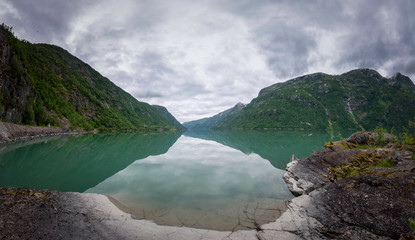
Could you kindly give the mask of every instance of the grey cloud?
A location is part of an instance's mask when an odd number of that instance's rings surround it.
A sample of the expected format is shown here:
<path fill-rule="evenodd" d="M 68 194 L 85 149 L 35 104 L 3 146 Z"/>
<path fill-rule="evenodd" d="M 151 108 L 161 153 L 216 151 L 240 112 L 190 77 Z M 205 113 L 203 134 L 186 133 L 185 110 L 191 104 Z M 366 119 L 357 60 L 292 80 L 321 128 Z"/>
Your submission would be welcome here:
<path fill-rule="evenodd" d="M 253 27 L 253 41 L 257 42 L 261 49 L 263 54 L 267 57 L 267 61 L 270 68 L 279 79 L 285 79 L 303 74 L 308 72 L 310 54 L 316 51 L 316 36 L 306 28 L 335 29 L 345 18 L 340 1 L 314 1 L 311 3 L 305 0 L 297 1 L 271 1 L 265 0 L 261 1 L 253 0 L 248 1 L 229 1 L 227 5 L 231 12 L 248 20 Z"/>
<path fill-rule="evenodd" d="M 415 12 L 415 4 L 411 1 L 403 0 L 401 1 L 376 1 L 376 5 L 371 1 L 362 1 L 354 5 L 354 12 L 351 16 L 350 33 L 347 37 L 342 47 L 345 49 L 344 54 L 337 64 L 341 65 L 345 64 L 354 65 L 361 67 L 369 67 L 377 69 L 382 68 L 388 62 L 393 62 L 391 67 L 386 66 L 385 70 L 392 74 L 391 71 L 401 71 L 404 73 L 410 73 L 405 66 L 410 66 L 410 62 L 415 54 L 415 37 L 413 33 L 415 32 L 415 17 L 413 13 Z"/>
<path fill-rule="evenodd" d="M 120 70 L 115 70 L 117 71 L 111 71 L 110 75 L 106 76 L 107 77 L 111 80 L 112 79 L 117 78 L 117 85 L 124 89 L 125 90 L 134 83 L 136 79 L 132 76 L 124 71 Z M 108 67 L 109 67 L 116 64 L 116 63 L 112 64 L 109 64 Z M 132 95 L 134 95 L 133 93 Z"/>
<path fill-rule="evenodd" d="M 240 102 L 246 103 L 256 96 L 259 90 L 276 82 L 316 71 L 338 73 L 358 67 L 372 67 L 390 76 L 397 71 L 415 77 L 415 4 L 410 0 L 387 1 L 383 0 L 344 1 L 336 0 L 279 0 L 213 0 L 199 1 L 181 0 L 173 1 L 151 0 L 122 0 L 86 1 L 40 0 L 36 1 L 16 0 L 4 0 L 17 9 L 17 15 L 0 10 L 2 21 L 13 27 L 18 36 L 33 42 L 45 42 L 60 45 L 93 67 L 139 100 L 166 106 L 181 122 L 216 114 Z"/>
<path fill-rule="evenodd" d="M 160 98 L 164 96 L 161 93 L 149 90 L 139 91 L 141 90 L 136 90 L 132 92 L 133 96 L 139 99 L 154 98 Z"/>
<path fill-rule="evenodd" d="M 415 58 L 413 58 L 409 63 L 408 61 L 404 68 L 404 70 L 406 73 L 415 74 Z M 414 80 L 415 80 L 415 79 L 411 79 Z"/>
<path fill-rule="evenodd" d="M 262 51 L 267 57 L 269 66 L 278 78 L 284 78 L 292 76 L 296 74 L 301 74 L 307 71 L 309 53 L 315 46 L 315 41 L 313 37 L 300 30 L 298 30 L 281 22 L 274 23 L 264 26 L 258 30 L 256 35 L 262 36 L 263 39 L 260 44 Z"/>
<path fill-rule="evenodd" d="M 167 75 L 175 74 L 175 71 L 168 66 L 163 56 L 155 50 L 156 51 L 146 51 L 139 56 L 137 56 L 141 61 L 140 60 L 141 65 L 136 67 L 139 68 L 154 69 L 154 70 L 148 78 L 151 79 L 158 79 L 162 78 L 162 75 L 169 74 Z"/>
<path fill-rule="evenodd" d="M 30 37 L 30 41 L 50 42 L 51 39 L 58 38 L 60 39 L 68 33 L 68 24 L 81 8 L 86 7 L 86 8 L 90 5 L 91 1 L 76 0 L 72 1 L 58 0 L 54 1 L 46 0 L 31 1 L 21 0 L 5 0 L 18 9 L 19 18 L 12 17 L 7 20 L 11 22 L 5 24 L 12 24 L 18 32 L 25 31 L 25 36 L 21 36 L 24 38 Z"/>

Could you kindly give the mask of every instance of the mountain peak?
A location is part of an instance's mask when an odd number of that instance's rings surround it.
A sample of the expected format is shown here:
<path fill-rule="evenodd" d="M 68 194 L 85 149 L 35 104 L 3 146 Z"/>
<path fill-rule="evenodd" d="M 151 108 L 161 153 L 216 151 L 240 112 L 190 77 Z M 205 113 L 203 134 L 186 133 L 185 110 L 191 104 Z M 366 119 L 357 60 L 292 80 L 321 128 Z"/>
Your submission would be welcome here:
<path fill-rule="evenodd" d="M 399 72 L 396 72 L 389 80 L 390 84 L 393 85 L 404 85 L 408 84 L 410 85 L 414 85 L 414 84 L 411 79 L 407 76 L 404 75 Z"/>
<path fill-rule="evenodd" d="M 239 108 L 242 108 L 246 106 L 246 105 L 240 102 L 238 103 L 233 107 Z"/>
<path fill-rule="evenodd" d="M 383 77 L 375 70 L 367 68 L 360 68 L 362 69 L 358 69 L 352 70 L 348 72 L 341 75 L 341 76 L 358 77 L 367 77 L 374 78 L 378 80 L 383 79 Z"/>

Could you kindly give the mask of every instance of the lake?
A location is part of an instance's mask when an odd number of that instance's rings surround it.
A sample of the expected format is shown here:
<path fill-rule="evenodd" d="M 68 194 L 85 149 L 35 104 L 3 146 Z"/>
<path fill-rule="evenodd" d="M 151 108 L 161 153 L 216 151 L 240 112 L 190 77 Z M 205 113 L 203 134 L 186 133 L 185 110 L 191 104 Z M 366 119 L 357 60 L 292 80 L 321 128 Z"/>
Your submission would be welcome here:
<path fill-rule="evenodd" d="M 0 149 L 0 186 L 41 188 L 62 191 L 97 193 L 107 195 L 114 204 L 137 219 L 148 219 L 162 225 L 170 225 L 221 230 L 253 229 L 267 222 L 275 221 L 286 209 L 286 201 L 293 198 L 281 176 L 285 171 L 285 167 L 293 154 L 300 158 L 311 154 L 313 150 L 317 150 L 331 138 L 327 133 L 321 132 L 289 131 L 253 131 L 189 131 L 182 133 L 160 133 L 156 134 L 118 133 L 87 134 L 80 136 L 61 136 L 3 145 Z"/>

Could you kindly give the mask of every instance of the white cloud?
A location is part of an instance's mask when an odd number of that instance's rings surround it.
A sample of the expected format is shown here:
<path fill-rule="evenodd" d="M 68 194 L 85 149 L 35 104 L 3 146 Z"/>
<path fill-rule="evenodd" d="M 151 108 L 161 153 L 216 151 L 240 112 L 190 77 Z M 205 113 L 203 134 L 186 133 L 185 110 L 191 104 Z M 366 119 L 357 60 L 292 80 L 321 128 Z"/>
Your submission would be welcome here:
<path fill-rule="evenodd" d="M 219 9 L 212 9 L 205 5 L 194 2 L 148 10 L 155 15 L 165 15 L 159 22 L 135 25 L 130 23 L 137 22 L 136 16 L 141 16 L 141 7 L 134 4 L 129 4 L 121 19 L 117 11 L 113 11 L 115 2 L 104 5 L 100 4 L 82 13 L 71 25 L 71 32 L 66 39 L 66 45 L 106 76 L 142 101 L 146 101 L 155 104 L 163 104 L 181 121 L 190 120 L 188 106 L 194 105 L 201 112 L 205 111 L 203 115 L 213 115 L 212 109 L 222 111 L 240 101 L 246 102 L 253 98 L 261 88 L 277 81 L 268 66 L 266 57 L 261 52 L 256 43 L 252 41 L 253 36 L 241 18 Z M 225 105 L 219 104 L 220 98 L 228 101 Z M 122 31 L 121 35 L 114 34 L 118 31 Z M 152 20 L 153 15 L 147 17 Z M 84 43 L 91 42 L 90 46 Z"/>

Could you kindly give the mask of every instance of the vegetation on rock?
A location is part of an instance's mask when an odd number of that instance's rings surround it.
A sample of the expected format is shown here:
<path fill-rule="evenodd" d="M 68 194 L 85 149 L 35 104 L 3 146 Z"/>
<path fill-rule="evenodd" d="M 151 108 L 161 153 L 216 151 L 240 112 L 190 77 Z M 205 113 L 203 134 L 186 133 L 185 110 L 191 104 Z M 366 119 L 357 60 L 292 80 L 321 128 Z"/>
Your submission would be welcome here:
<path fill-rule="evenodd" d="M 307 239 L 414 239 L 415 235 L 413 217 L 415 213 L 415 185 L 415 160 L 413 154 L 415 147 L 404 142 L 402 138 L 391 138 L 389 134 L 378 128 L 377 133 L 363 131 L 355 133 L 346 140 L 327 143 L 321 151 L 314 152 L 312 156 L 301 159 L 295 159 L 287 165 L 287 171 L 283 177 L 291 191 L 297 195 L 303 195 L 301 199 L 308 199 L 304 206 L 300 206 L 299 213 L 306 223 L 313 222 L 317 224 L 298 227 L 300 236 L 307 236 Z M 378 134 L 383 131 L 383 135 Z"/>
<path fill-rule="evenodd" d="M 373 132 L 359 132 L 355 133 L 346 140 L 326 143 L 323 148 L 331 148 L 336 146 L 344 150 L 357 149 L 383 149 L 382 151 L 370 152 L 359 152 L 355 154 L 349 154 L 347 157 L 351 160 L 346 164 L 329 168 L 330 172 L 336 180 L 362 174 L 368 174 L 375 173 L 371 170 L 376 167 L 387 168 L 391 168 L 396 167 L 397 163 L 391 156 L 394 156 L 396 150 L 400 151 L 404 150 L 412 152 L 412 158 L 415 159 L 415 136 L 413 136 L 407 131 L 399 135 L 402 137 L 394 136 L 385 129 L 377 126 Z M 410 126 L 413 124 L 410 120 Z"/>

